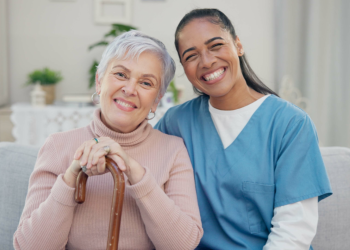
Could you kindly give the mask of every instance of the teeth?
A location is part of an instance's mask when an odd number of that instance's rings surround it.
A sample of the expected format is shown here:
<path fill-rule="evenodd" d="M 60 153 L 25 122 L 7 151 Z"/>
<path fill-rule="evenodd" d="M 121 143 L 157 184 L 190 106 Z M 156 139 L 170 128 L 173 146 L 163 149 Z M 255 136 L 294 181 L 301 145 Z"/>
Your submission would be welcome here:
<path fill-rule="evenodd" d="M 125 107 L 132 107 L 133 108 L 133 106 L 131 106 L 131 105 L 121 101 L 117 99 L 116 102 L 121 105 Z"/>
<path fill-rule="evenodd" d="M 221 69 L 209 75 L 204 76 L 204 79 L 207 81 L 213 80 L 217 78 L 223 74 L 224 70 L 225 69 Z"/>

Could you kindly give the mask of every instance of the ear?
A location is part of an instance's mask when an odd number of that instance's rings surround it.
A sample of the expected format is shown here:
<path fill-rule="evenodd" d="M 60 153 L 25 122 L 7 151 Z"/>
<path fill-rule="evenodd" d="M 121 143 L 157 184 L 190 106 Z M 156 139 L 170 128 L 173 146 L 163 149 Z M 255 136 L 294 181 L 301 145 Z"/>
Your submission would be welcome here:
<path fill-rule="evenodd" d="M 158 100 L 155 100 L 155 101 L 151 108 L 152 112 L 155 112 L 161 99 L 162 99 L 163 95 L 162 95 L 160 96 L 159 96 Z"/>
<path fill-rule="evenodd" d="M 235 48 L 236 46 L 238 56 L 242 56 L 244 53 L 243 45 L 242 44 L 238 36 L 237 35 L 235 42 Z"/>
<path fill-rule="evenodd" d="M 95 80 L 95 86 L 96 92 L 99 96 L 100 95 L 101 89 L 101 82 L 99 80 L 98 74 L 96 71 Z"/>

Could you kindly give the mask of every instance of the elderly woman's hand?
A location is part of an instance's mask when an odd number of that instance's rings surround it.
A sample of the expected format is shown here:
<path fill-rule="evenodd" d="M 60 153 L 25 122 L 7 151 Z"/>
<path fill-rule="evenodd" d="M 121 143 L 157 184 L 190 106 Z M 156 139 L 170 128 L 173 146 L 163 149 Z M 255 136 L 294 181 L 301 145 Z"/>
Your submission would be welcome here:
<path fill-rule="evenodd" d="M 106 171 L 105 158 L 106 156 L 110 158 L 116 162 L 118 166 L 126 175 L 128 179 L 131 184 L 135 184 L 141 180 L 145 172 L 145 170 L 139 163 L 129 156 L 117 142 L 108 137 L 98 137 L 98 143 L 93 139 L 85 142 L 75 151 L 74 159 L 80 161 L 80 166 L 86 166 L 87 169 L 86 174 L 90 176 L 95 175 L 104 174 Z"/>

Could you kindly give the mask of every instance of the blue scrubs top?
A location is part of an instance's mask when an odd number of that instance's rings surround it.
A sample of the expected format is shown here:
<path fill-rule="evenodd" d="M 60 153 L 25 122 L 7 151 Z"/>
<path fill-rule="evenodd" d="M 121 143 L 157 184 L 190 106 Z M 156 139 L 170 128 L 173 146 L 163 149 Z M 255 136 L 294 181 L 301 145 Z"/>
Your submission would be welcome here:
<path fill-rule="evenodd" d="M 197 249 L 238 249 L 261 250 L 266 243 L 270 231 L 274 208 L 318 196 L 320 201 L 332 194 L 330 185 L 318 145 L 318 139 L 314 125 L 306 113 L 297 107 L 271 94 L 259 107 L 233 143 L 225 149 L 218 134 L 208 109 L 208 96 L 202 96 L 170 109 L 155 127 L 165 133 L 183 138 L 190 156 L 194 171 L 198 201 L 204 232 L 203 237 Z"/>

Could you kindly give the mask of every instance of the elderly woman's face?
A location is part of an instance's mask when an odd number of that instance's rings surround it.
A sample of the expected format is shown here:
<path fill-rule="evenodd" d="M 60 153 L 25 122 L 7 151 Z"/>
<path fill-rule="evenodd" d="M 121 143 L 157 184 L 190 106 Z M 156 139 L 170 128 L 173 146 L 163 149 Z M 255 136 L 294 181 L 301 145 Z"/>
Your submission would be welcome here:
<path fill-rule="evenodd" d="M 142 52 L 138 59 L 134 59 L 120 60 L 115 58 L 110 61 L 104 76 L 100 82 L 97 81 L 96 90 L 100 97 L 101 111 L 101 119 L 107 126 L 117 132 L 128 133 L 134 131 L 138 126 L 148 115 L 151 109 L 154 113 L 158 103 L 155 102 L 159 92 L 161 85 L 162 66 L 160 61 L 155 54 L 148 52 Z"/>

